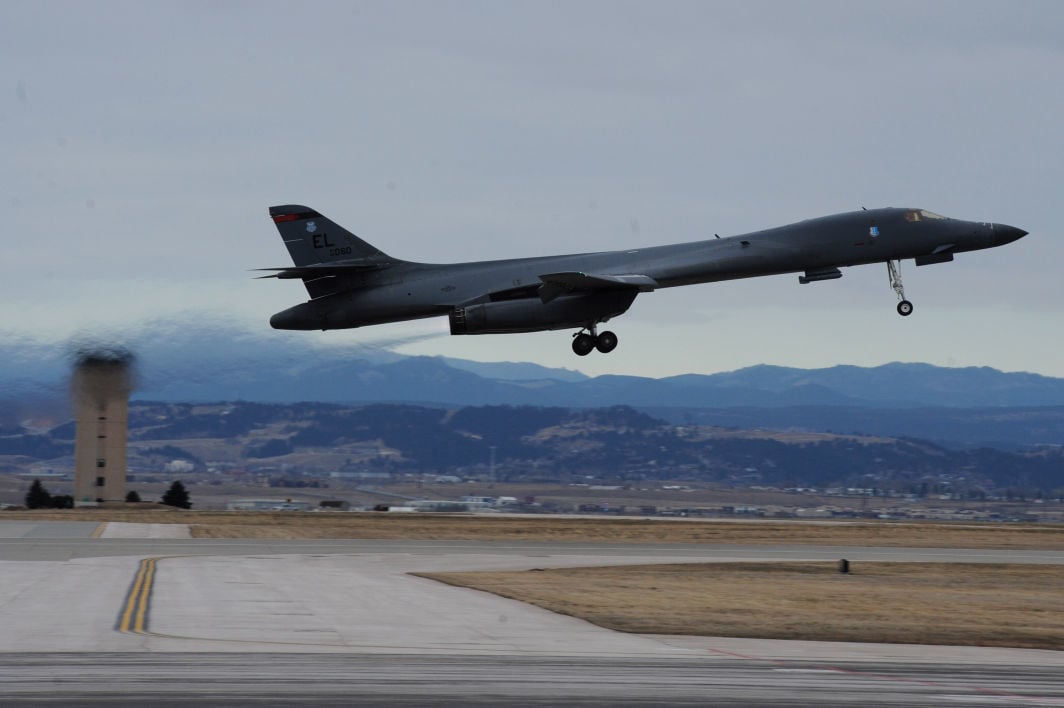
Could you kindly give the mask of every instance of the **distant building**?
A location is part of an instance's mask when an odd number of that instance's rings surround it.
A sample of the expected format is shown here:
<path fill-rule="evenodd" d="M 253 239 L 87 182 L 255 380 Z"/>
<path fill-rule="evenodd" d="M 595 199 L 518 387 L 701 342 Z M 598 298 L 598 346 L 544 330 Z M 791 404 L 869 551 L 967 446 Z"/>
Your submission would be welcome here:
<path fill-rule="evenodd" d="M 58 472 L 50 468 L 44 471 L 39 471 L 32 469 L 28 472 L 22 472 L 18 474 L 19 477 L 29 479 L 56 480 L 61 480 L 65 481 L 73 479 L 72 475 L 68 472 Z"/>
<path fill-rule="evenodd" d="M 465 495 L 459 498 L 461 502 L 472 503 L 484 506 L 494 506 L 497 502 L 497 498 L 489 496 Z"/>
<path fill-rule="evenodd" d="M 793 511 L 796 517 L 803 518 L 831 518 L 834 514 L 832 510 L 822 507 L 816 508 L 798 508 Z"/>
<path fill-rule="evenodd" d="M 350 502 L 343 500 L 320 500 L 318 507 L 319 510 L 331 510 L 346 511 L 350 509 Z"/>
<path fill-rule="evenodd" d="M 392 474 L 388 472 L 354 471 L 339 470 L 330 472 L 330 477 L 337 479 L 370 480 L 391 480 Z"/>
<path fill-rule="evenodd" d="M 458 501 L 450 500 L 412 500 L 406 503 L 408 506 L 419 511 L 439 511 L 443 512 L 472 511 L 492 508 L 492 504 L 479 501 L 471 501 L 464 499 Z"/>
<path fill-rule="evenodd" d="M 227 502 L 226 509 L 233 511 L 306 511 L 310 509 L 310 502 L 302 500 L 286 499 L 236 499 Z"/>

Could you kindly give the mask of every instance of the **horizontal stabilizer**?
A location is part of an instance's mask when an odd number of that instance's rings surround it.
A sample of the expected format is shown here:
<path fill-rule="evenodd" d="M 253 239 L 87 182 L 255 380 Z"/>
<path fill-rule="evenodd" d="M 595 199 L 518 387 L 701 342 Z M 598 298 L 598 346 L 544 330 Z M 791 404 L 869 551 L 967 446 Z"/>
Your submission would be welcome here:
<path fill-rule="evenodd" d="M 317 278 L 329 276 L 339 276 L 383 268 L 385 264 L 366 260 L 361 262 L 333 263 L 314 265 L 279 268 L 269 268 L 253 269 L 257 271 L 276 271 L 268 275 L 260 276 L 259 279 L 268 278 L 289 279 L 306 278 Z"/>
<path fill-rule="evenodd" d="M 542 302 L 548 303 L 564 293 L 583 290 L 635 289 L 642 293 L 652 291 L 658 287 L 657 281 L 647 275 L 633 274 L 607 275 L 591 274 L 579 272 L 560 272 L 540 275 L 540 280 L 544 283 L 539 288 L 538 293 Z"/>

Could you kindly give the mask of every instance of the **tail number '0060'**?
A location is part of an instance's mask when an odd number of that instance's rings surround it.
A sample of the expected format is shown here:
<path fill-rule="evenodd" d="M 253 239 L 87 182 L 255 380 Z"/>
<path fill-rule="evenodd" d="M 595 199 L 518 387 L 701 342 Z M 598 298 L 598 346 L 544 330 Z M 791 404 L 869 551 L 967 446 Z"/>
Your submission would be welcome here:
<path fill-rule="evenodd" d="M 329 254 L 331 256 L 335 256 L 348 255 L 352 254 L 352 249 L 349 245 L 348 247 L 342 247 L 334 248 L 330 249 Z"/>

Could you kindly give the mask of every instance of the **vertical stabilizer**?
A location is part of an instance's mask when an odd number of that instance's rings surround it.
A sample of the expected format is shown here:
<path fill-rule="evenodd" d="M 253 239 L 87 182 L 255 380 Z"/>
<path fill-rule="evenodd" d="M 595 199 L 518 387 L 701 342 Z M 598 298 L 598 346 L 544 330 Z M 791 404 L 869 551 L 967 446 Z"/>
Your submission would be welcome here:
<path fill-rule="evenodd" d="M 269 212 L 296 266 L 305 266 L 360 259 L 372 259 L 379 262 L 396 261 L 313 209 L 299 205 L 270 206 Z"/>

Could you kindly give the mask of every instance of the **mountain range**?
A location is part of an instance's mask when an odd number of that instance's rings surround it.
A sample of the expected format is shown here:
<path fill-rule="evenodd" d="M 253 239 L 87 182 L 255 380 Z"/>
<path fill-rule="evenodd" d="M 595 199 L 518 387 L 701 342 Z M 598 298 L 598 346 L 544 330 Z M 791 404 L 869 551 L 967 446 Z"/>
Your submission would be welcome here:
<path fill-rule="evenodd" d="M 523 406 L 487 406 L 447 409 L 406 404 L 269 404 L 241 402 L 208 404 L 132 402 L 128 415 L 130 471 L 151 479 L 180 461 L 184 471 L 207 475 L 211 481 L 270 480 L 271 486 L 314 486 L 336 475 L 372 479 L 441 474 L 453 480 L 491 475 L 493 480 L 516 483 L 638 485 L 648 480 L 691 480 L 731 486 L 766 485 L 779 488 L 865 488 L 897 495 L 951 495 L 967 499 L 1049 494 L 1052 499 L 1064 495 L 1064 450 L 952 450 L 921 440 L 801 432 L 737 431 L 698 425 L 673 425 L 626 406 L 587 409 Z M 0 431 L 0 472 L 26 473 L 31 468 L 71 468 L 76 425 L 69 421 L 45 432 L 11 429 Z"/>
<path fill-rule="evenodd" d="M 340 403 L 395 402 L 442 406 L 521 405 L 585 408 L 625 405 L 648 411 L 664 420 L 739 427 L 824 430 L 927 438 L 955 446 L 1064 444 L 1064 380 L 1028 373 L 1006 373 L 987 367 L 947 368 L 918 363 L 892 363 L 870 368 L 844 365 L 812 370 L 760 365 L 725 373 L 654 378 L 612 375 L 589 377 L 578 372 L 523 362 L 485 363 L 436 357 L 406 357 L 384 349 L 364 347 L 319 347 L 295 337 L 262 338 L 231 327 L 192 325 L 157 331 L 147 326 L 123 344 L 138 355 L 138 385 L 133 399 L 166 402 L 252 401 L 278 404 L 305 401 Z M 0 400 L 8 401 L 1 423 L 15 423 L 35 401 L 64 401 L 73 353 L 86 344 L 50 345 L 7 338 L 0 346 Z"/>

